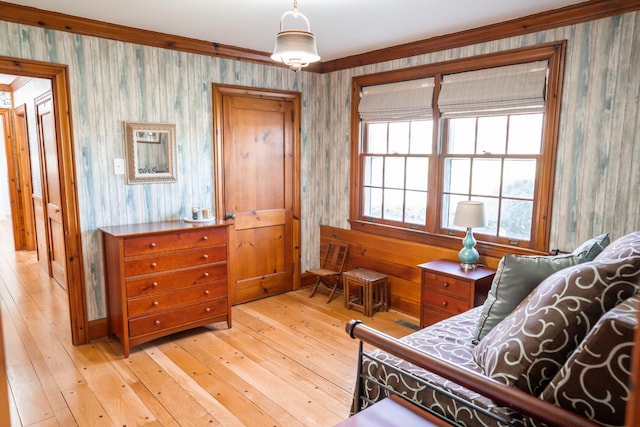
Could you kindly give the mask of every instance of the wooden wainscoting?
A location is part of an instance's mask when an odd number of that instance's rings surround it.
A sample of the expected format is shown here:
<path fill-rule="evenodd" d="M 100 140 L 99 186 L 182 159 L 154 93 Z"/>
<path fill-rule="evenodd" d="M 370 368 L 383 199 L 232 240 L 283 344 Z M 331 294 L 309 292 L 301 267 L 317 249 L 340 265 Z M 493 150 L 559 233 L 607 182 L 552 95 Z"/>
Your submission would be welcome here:
<path fill-rule="evenodd" d="M 350 249 L 345 271 L 358 267 L 368 268 L 388 275 L 390 288 L 390 304 L 393 309 L 401 311 L 413 316 L 419 317 L 420 290 L 421 272 L 417 265 L 434 260 L 443 259 L 455 260 L 458 256 L 458 250 L 444 248 L 350 230 L 321 225 L 321 256 L 325 253 L 330 240 L 343 241 L 350 243 Z M 481 255 L 479 262 L 492 268 L 496 268 L 500 259 Z"/>

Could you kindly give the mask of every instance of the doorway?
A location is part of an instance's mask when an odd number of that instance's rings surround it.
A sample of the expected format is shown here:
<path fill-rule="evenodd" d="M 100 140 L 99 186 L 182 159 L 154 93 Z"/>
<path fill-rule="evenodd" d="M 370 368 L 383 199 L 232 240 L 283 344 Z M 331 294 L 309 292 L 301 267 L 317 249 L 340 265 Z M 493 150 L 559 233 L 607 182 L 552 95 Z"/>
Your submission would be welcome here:
<path fill-rule="evenodd" d="M 89 338 L 87 315 L 80 229 L 76 182 L 74 145 L 73 147 L 69 82 L 67 66 L 63 65 L 5 57 L 0 57 L 0 73 L 5 74 L 51 80 L 51 106 L 53 113 L 50 117 L 51 123 L 50 129 L 55 135 L 57 160 L 56 165 L 58 169 L 57 179 L 60 195 L 59 215 L 61 230 L 64 236 L 61 243 L 66 255 L 64 259 L 65 276 L 63 280 L 69 298 L 70 324 L 73 345 L 86 344 Z"/>
<path fill-rule="evenodd" d="M 230 261 L 231 303 L 236 304 L 299 288 L 300 276 L 300 159 L 300 93 L 222 85 L 213 85 L 215 187 L 216 191 L 216 217 L 235 218 L 234 226 L 230 228 Z"/>

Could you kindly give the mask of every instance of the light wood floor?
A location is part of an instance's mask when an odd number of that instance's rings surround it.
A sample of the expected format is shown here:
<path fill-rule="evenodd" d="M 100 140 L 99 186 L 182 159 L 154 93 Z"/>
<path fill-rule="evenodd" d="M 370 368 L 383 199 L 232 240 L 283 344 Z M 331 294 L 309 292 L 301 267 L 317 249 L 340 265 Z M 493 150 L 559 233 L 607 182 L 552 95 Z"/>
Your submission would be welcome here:
<path fill-rule="evenodd" d="M 0 302 L 9 388 L 9 402 L 12 426 L 242 426 L 333 426 L 348 416 L 356 370 L 357 342 L 348 337 L 344 329 L 345 322 L 353 318 L 362 318 L 362 314 L 344 309 L 341 297 L 326 305 L 326 292 L 308 299 L 308 290 L 297 291 L 233 307 L 233 328 L 227 330 L 225 324 L 192 330 L 136 347 L 128 359 L 123 359 L 119 342 L 115 339 L 106 339 L 81 346 L 71 346 L 68 307 L 66 292 L 42 272 L 36 263 L 35 253 L 13 252 L 9 220 L 0 220 Z M 396 321 L 419 323 L 415 318 L 392 311 L 378 314 L 364 322 L 397 338 L 411 332 Z"/>

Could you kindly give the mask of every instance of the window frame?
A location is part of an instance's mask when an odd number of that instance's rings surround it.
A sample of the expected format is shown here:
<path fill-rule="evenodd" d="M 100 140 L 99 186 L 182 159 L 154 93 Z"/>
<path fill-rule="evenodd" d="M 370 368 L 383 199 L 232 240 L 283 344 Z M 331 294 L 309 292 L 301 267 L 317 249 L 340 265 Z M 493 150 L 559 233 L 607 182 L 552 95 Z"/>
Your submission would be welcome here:
<path fill-rule="evenodd" d="M 429 183 L 439 183 L 428 188 L 428 207 L 426 228 L 406 228 L 362 216 L 363 188 L 362 177 L 364 165 L 361 160 L 364 126 L 357 111 L 362 89 L 367 86 L 431 77 L 435 77 L 434 97 L 439 95 L 441 75 L 543 60 L 548 60 L 548 75 L 542 139 L 541 164 L 536 175 L 537 185 L 534 198 L 531 240 L 505 243 L 499 239 L 495 241 L 476 236 L 479 249 L 485 254 L 498 257 L 516 250 L 521 253 L 545 253 L 549 251 L 553 190 L 562 90 L 566 40 L 539 45 L 396 70 L 353 77 L 351 96 L 351 125 L 350 200 L 349 223 L 353 230 L 451 248 L 458 248 L 465 232 L 441 228 L 440 215 L 442 211 L 442 188 L 438 178 L 444 175 L 443 139 L 440 113 L 436 107 L 433 112 L 433 146 L 432 155 L 436 162 L 429 165 Z"/>

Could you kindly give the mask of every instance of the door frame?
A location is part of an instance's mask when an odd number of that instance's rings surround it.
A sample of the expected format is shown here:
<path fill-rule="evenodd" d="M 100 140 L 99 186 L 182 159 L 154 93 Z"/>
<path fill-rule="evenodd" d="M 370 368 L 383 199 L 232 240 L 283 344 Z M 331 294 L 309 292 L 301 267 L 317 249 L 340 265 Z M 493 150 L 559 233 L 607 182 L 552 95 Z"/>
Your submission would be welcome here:
<path fill-rule="evenodd" d="M 56 137 L 58 146 L 61 196 L 62 200 L 62 219 L 65 236 L 65 241 L 67 280 L 66 286 L 69 303 L 70 326 L 73 346 L 87 343 L 88 337 L 88 329 L 86 295 L 84 276 L 79 208 L 77 190 L 77 184 L 71 113 L 71 105 L 69 75 L 67 65 L 0 56 L 0 73 L 47 79 L 51 80 L 51 86 L 53 101 Z"/>
<path fill-rule="evenodd" d="M 293 133 L 292 137 L 293 169 L 293 180 L 292 184 L 293 198 L 292 251 L 293 257 L 292 290 L 300 289 L 301 263 L 301 182 L 300 178 L 301 152 L 300 134 L 301 130 L 301 93 L 299 92 L 221 84 L 213 83 L 212 88 L 213 142 L 213 156 L 214 172 L 213 177 L 214 199 L 216 218 L 225 218 L 226 208 L 224 199 L 225 189 L 224 140 L 223 100 L 225 96 L 244 96 L 291 102 L 293 107 Z M 232 284 L 236 280 L 233 270 L 234 260 L 230 260 L 231 270 L 229 279 Z M 234 233 L 234 227 L 230 226 L 230 232 Z"/>

